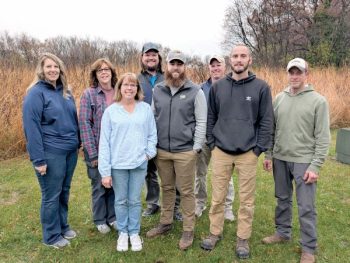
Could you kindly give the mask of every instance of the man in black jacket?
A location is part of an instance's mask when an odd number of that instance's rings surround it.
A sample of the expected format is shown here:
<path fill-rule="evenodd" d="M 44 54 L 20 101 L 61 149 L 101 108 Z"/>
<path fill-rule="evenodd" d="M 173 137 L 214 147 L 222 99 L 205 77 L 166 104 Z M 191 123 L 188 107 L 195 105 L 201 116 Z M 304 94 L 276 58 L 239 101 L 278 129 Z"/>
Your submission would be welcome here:
<path fill-rule="evenodd" d="M 254 210 L 256 177 L 256 168 L 259 155 L 271 147 L 272 143 L 273 121 L 272 99 L 270 89 L 266 82 L 257 78 L 248 69 L 252 62 L 252 57 L 248 47 L 241 44 L 233 47 L 230 56 L 230 61 L 232 72 L 212 85 L 210 92 L 208 108 L 207 133 L 207 143 L 212 152 L 212 200 L 209 214 L 210 224 L 210 235 L 202 241 L 201 248 L 211 251 L 222 237 L 224 222 L 224 206 L 228 183 L 231 178 L 234 167 L 236 167 L 238 172 L 239 197 L 240 203 L 238 215 L 236 254 L 240 259 L 248 258 L 250 254 L 248 240 L 251 235 Z"/>

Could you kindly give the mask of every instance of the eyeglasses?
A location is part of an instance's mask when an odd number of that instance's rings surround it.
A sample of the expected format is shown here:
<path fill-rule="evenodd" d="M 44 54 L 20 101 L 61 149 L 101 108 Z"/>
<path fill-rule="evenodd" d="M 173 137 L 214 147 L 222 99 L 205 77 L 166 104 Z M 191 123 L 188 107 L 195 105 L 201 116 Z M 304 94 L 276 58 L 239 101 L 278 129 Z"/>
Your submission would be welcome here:
<path fill-rule="evenodd" d="M 137 85 L 133 83 L 128 84 L 130 83 L 123 83 L 122 86 L 127 87 L 133 88 L 137 87 Z"/>
<path fill-rule="evenodd" d="M 103 72 L 106 72 L 107 73 L 111 71 L 111 69 L 109 68 L 101 68 L 97 70 L 97 74 L 98 72 L 99 74 Z"/>

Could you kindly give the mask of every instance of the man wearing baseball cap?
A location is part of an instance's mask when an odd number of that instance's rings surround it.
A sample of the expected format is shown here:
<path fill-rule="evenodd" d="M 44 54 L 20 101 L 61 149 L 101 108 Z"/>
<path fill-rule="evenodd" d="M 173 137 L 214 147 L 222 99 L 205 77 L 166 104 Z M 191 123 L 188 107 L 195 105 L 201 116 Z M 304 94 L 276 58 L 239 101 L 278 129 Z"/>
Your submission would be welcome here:
<path fill-rule="evenodd" d="M 290 61 L 287 66 L 287 71 L 289 84 L 285 90 L 277 95 L 273 103 L 275 120 L 274 144 L 272 149 L 266 153 L 263 166 L 266 171 L 273 171 L 275 186 L 275 195 L 277 199 L 277 206 L 275 210 L 275 218 L 276 230 L 274 234 L 263 239 L 263 244 L 272 244 L 291 241 L 293 180 L 295 185 L 300 227 L 300 241 L 302 252 L 300 263 L 315 263 L 315 251 L 317 246 L 316 225 L 316 215 L 315 202 L 317 181 L 319 177 L 319 171 L 327 155 L 330 141 L 329 113 L 327 100 L 313 89 L 311 85 L 307 84 L 308 70 L 308 64 L 304 59 L 296 58 Z"/>
<path fill-rule="evenodd" d="M 191 246 L 194 238 L 195 212 L 194 181 L 197 156 L 201 149 L 205 139 L 207 112 L 207 106 L 205 96 L 202 90 L 198 86 L 188 79 L 186 72 L 186 56 L 180 51 L 174 50 L 169 52 L 167 59 L 167 64 L 164 81 L 156 85 L 153 94 L 153 104 L 158 134 L 157 154 L 156 161 L 161 180 L 162 196 L 162 200 L 160 222 L 156 227 L 148 231 L 146 236 L 150 238 L 164 234 L 172 229 L 175 194 L 175 188 L 179 189 L 181 201 L 181 206 L 183 217 L 183 231 L 182 236 L 179 242 L 179 249 L 184 250 Z"/>
<path fill-rule="evenodd" d="M 164 74 L 162 68 L 162 57 L 160 54 L 160 45 L 156 43 L 150 42 L 146 42 L 143 46 L 141 52 L 140 62 L 141 68 L 141 73 L 137 76 L 145 96 L 144 101 L 151 105 L 152 99 L 153 90 L 154 86 L 164 80 Z M 159 203 L 160 191 L 158 180 L 157 169 L 154 159 L 148 161 L 148 166 L 146 178 L 147 193 L 146 198 L 147 207 L 141 215 L 145 217 L 150 216 L 158 212 L 160 207 Z M 179 210 L 180 198 L 178 192 L 177 192 L 175 205 L 174 210 L 174 218 L 177 220 L 182 221 L 182 216 Z"/>
<path fill-rule="evenodd" d="M 206 208 L 207 198 L 207 171 L 211 156 L 211 152 L 206 144 L 204 144 L 201 153 L 200 153 L 197 161 L 195 183 L 195 189 L 196 205 L 195 216 L 200 217 Z M 220 79 L 224 77 L 226 69 L 226 65 L 224 57 L 217 55 L 212 55 L 209 60 L 208 66 L 209 70 L 210 78 L 201 85 L 201 87 L 206 97 L 207 101 L 209 97 L 209 92 L 213 84 Z M 228 185 L 228 191 L 225 202 L 225 210 L 224 214 L 225 220 L 234 221 L 235 218 L 232 209 L 232 205 L 234 198 L 234 192 L 233 179 L 232 177 Z"/>

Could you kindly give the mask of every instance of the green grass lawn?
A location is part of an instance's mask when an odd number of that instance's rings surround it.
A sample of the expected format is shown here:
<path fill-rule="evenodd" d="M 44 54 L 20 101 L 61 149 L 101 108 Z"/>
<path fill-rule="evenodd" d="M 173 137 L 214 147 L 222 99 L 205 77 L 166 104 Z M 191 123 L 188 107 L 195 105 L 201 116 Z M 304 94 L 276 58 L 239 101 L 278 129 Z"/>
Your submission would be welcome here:
<path fill-rule="evenodd" d="M 78 237 L 71 242 L 71 246 L 61 250 L 57 250 L 41 245 L 41 227 L 39 219 L 40 193 L 38 183 L 30 163 L 26 157 L 0 162 L 0 262 L 176 262 L 239 262 L 234 253 L 235 244 L 236 222 L 225 223 L 224 238 L 212 252 L 203 251 L 199 246 L 201 239 L 207 235 L 209 227 L 208 208 L 196 223 L 195 234 L 195 240 L 192 248 L 182 253 L 177 247 L 181 234 L 182 224 L 177 222 L 173 231 L 168 235 L 153 239 L 145 238 L 145 232 L 158 223 L 159 215 L 149 218 L 142 218 L 141 234 L 144 238 L 144 249 L 140 252 L 130 252 L 120 253 L 115 250 L 117 235 L 115 231 L 106 235 L 99 234 L 91 219 L 90 192 L 90 182 L 86 174 L 85 165 L 80 157 L 72 183 L 69 212 L 69 220 L 71 227 L 78 232 Z M 321 172 L 317 192 L 318 224 L 318 244 L 319 248 L 317 258 L 318 262 L 350 262 L 350 166 L 335 162 L 335 132 L 333 132 L 333 141 L 329 156 Z M 243 262 L 299 262 L 300 252 L 299 241 L 299 228 L 297 218 L 297 211 L 294 205 L 293 232 L 293 242 L 281 245 L 261 245 L 261 238 L 274 232 L 274 213 L 275 201 L 272 175 L 262 171 L 261 158 L 258 168 L 256 203 L 253 231 L 250 243 L 252 255 L 250 259 Z M 237 193 L 234 205 L 235 215 L 238 207 Z M 237 185 L 236 174 L 234 174 L 235 185 Z"/>

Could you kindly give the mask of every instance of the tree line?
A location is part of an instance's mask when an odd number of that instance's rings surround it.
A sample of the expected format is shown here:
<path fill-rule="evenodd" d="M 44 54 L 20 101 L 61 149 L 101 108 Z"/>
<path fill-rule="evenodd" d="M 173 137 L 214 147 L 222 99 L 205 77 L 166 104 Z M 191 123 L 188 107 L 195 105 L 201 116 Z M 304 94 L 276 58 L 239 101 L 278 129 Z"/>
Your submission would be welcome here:
<path fill-rule="evenodd" d="M 223 49 L 228 52 L 234 44 L 243 43 L 250 47 L 252 51 L 255 65 L 261 66 L 284 67 L 289 60 L 294 57 L 303 57 L 313 65 L 320 66 L 334 66 L 338 67 L 350 65 L 350 0 L 232 0 L 223 17 L 224 34 L 222 44 Z M 125 40 L 110 42 L 100 39 L 79 38 L 75 36 L 67 37 L 59 36 L 41 41 L 26 34 L 12 36 L 6 31 L 0 33 L 0 61 L 8 67 L 22 65 L 35 65 L 39 56 L 43 52 L 50 52 L 56 54 L 66 63 L 67 67 L 79 66 L 84 68 L 100 57 L 107 57 L 118 67 L 124 69 L 133 65 L 138 68 L 141 44 L 131 41 Z M 203 60 L 197 56 L 188 56 L 189 66 L 200 75 L 200 79 L 204 78 L 206 63 L 210 54 Z M 163 58 L 169 51 L 169 47 L 163 47 Z"/>
<path fill-rule="evenodd" d="M 261 65 L 276 66 L 284 65 L 293 57 L 299 56 L 308 60 L 311 64 L 319 66 L 334 66 L 338 67 L 350 64 L 350 0 L 345 0 L 234 0 L 226 10 L 224 21 L 224 39 L 222 43 L 224 48 L 229 49 L 233 44 L 238 42 L 246 44 L 251 48 L 256 62 Z"/>
<path fill-rule="evenodd" d="M 41 41 L 25 33 L 15 35 L 11 35 L 6 31 L 0 33 L 0 65 L 10 68 L 16 68 L 21 66 L 28 67 L 34 67 L 41 53 L 45 52 L 49 52 L 54 54 L 61 58 L 69 69 L 73 69 L 77 67 L 83 68 L 87 68 L 97 59 L 103 57 L 107 58 L 119 69 L 123 71 L 128 70 L 139 71 L 140 62 L 141 44 L 131 41 L 125 40 L 110 42 L 100 39 L 81 38 L 74 36 L 67 37 L 59 36 Z M 199 74 L 200 79 L 205 78 L 205 73 L 206 65 L 199 56 L 194 55 L 192 56 L 187 56 L 188 66 L 191 67 L 192 71 Z M 170 49 L 168 47 L 161 47 L 163 58 L 163 62 Z"/>

